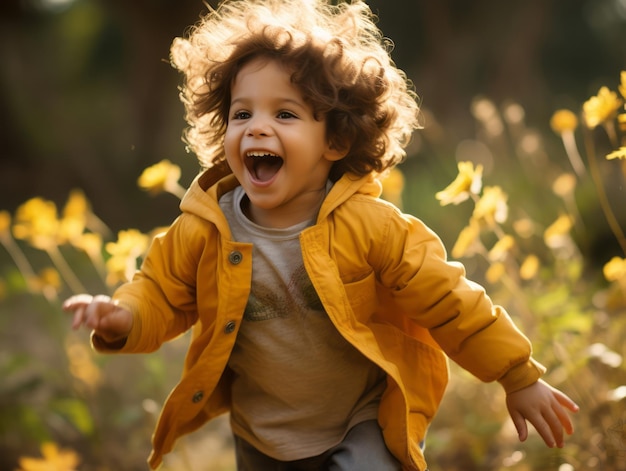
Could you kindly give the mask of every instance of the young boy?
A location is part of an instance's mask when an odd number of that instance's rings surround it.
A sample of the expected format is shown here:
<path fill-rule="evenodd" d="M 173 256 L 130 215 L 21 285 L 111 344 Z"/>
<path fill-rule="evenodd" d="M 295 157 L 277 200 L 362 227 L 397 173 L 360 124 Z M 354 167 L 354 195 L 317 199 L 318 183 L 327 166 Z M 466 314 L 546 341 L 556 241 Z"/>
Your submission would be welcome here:
<path fill-rule="evenodd" d="M 181 380 L 167 399 L 154 435 L 150 466 L 156 468 L 179 436 L 194 431 L 215 416 L 230 411 L 239 470 L 426 470 L 422 447 L 427 428 L 437 410 L 447 382 L 446 355 L 484 381 L 500 381 L 507 394 L 506 403 L 522 441 L 527 437 L 526 420 L 532 423 L 549 447 L 563 446 L 563 431 L 573 433 L 568 412 L 578 408 L 569 398 L 540 380 L 544 369 L 531 358 L 531 346 L 501 307 L 492 305 L 482 288 L 464 278 L 463 266 L 448 261 L 439 238 L 415 218 L 380 200 L 379 174 L 399 162 L 411 133 L 417 126 L 417 105 L 403 73 L 393 65 L 367 5 L 359 1 L 332 7 L 324 0 L 230 1 L 211 11 L 186 39 L 172 44 L 173 63 L 186 75 L 182 96 L 190 126 L 186 139 L 207 169 L 193 182 L 181 205 L 182 213 L 165 234 L 157 237 L 134 280 L 119 288 L 112 297 L 80 295 L 67 299 L 63 308 L 73 313 L 74 329 L 83 324 L 93 329 L 92 346 L 103 352 L 149 352 L 191 328 L 193 332 Z"/>

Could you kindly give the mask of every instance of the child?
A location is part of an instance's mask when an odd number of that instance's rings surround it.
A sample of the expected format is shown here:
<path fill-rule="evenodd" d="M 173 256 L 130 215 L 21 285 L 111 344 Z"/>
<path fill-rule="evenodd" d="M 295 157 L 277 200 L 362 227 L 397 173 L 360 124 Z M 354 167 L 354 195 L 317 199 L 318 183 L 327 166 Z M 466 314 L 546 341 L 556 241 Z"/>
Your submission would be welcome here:
<path fill-rule="evenodd" d="M 507 394 L 507 405 L 521 441 L 527 439 L 527 421 L 531 422 L 549 447 L 563 446 L 563 431 L 573 432 L 568 412 L 579 409 L 571 399 L 539 379 L 545 369 L 531 358 L 531 346 L 501 307 L 492 305 L 482 288 L 466 279 L 461 265 L 447 261 L 440 239 L 419 221 L 380 199 L 379 175 L 402 160 L 409 136 L 417 126 L 417 106 L 404 74 L 394 66 L 368 7 L 360 0 L 333 6 L 324 0 L 233 0 L 210 12 L 186 39 L 177 39 L 172 46 L 172 63 L 186 75 L 182 96 L 190 126 L 185 138 L 207 169 L 193 182 L 181 204 L 182 213 L 165 234 L 157 237 L 135 279 L 119 288 L 112 297 L 80 295 L 67 299 L 63 308 L 73 313 L 73 327 L 91 327 L 93 348 L 103 352 L 149 352 L 191 328 L 193 332 L 181 380 L 167 399 L 154 435 L 150 466 L 156 468 L 179 436 L 194 431 L 219 414 L 230 411 L 239 470 L 293 469 L 388 470 L 426 470 L 421 444 L 442 397 L 447 381 L 446 355 L 484 381 L 499 380 Z"/>

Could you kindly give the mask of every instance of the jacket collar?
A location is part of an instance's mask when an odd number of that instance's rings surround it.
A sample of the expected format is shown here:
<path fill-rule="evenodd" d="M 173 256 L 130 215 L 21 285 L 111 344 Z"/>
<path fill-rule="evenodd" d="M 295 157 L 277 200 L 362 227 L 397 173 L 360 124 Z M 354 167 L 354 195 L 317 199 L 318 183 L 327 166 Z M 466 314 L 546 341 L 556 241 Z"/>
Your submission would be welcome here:
<path fill-rule="evenodd" d="M 214 224 L 221 233 L 230 239 L 231 235 L 230 229 L 227 221 L 219 206 L 219 200 L 221 196 L 239 185 L 238 182 L 228 167 L 224 165 L 212 167 L 202 172 L 194 179 L 182 200 L 180 206 L 181 211 L 191 214 L 208 221 Z"/>
<path fill-rule="evenodd" d="M 212 167 L 202 172 L 195 178 L 181 202 L 180 207 L 183 212 L 190 213 L 215 224 L 221 233 L 230 234 L 228 224 L 219 206 L 218 202 L 221 196 L 237 187 L 239 183 L 228 167 L 224 165 Z M 339 206 L 355 194 L 366 195 L 376 197 L 380 196 L 383 187 L 376 176 L 371 174 L 361 177 L 351 174 L 345 174 L 335 183 L 321 206 L 318 218 L 318 222 L 325 219 Z"/>
<path fill-rule="evenodd" d="M 365 176 L 359 177 L 353 174 L 344 174 L 334 185 L 321 206 L 317 221 L 319 222 L 325 219 L 339 206 L 354 195 L 358 194 L 376 197 L 380 196 L 382 189 L 380 182 L 372 173 Z"/>

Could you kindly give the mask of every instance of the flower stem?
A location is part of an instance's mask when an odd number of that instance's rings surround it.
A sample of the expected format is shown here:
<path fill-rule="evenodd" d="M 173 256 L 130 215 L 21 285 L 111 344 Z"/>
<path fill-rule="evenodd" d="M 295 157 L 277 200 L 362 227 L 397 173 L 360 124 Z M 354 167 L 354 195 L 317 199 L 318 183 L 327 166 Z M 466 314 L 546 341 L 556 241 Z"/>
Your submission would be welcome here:
<path fill-rule="evenodd" d="M 182 200 L 186 192 L 186 189 L 177 183 L 174 184 L 165 186 L 165 191 L 166 191 L 173 195 Z"/>
<path fill-rule="evenodd" d="M 581 178 L 586 174 L 586 170 L 581 157 L 578 151 L 573 131 L 568 131 L 562 133 L 561 137 L 568 157 L 573 168 L 577 175 Z"/>
<path fill-rule="evenodd" d="M 32 288 L 33 281 L 36 277 L 34 270 L 23 252 L 18 245 L 10 235 L 4 236 L 4 235 L 0 237 L 0 242 L 5 248 L 11 257 L 25 281 L 29 291 L 33 291 L 33 286 Z"/>
<path fill-rule="evenodd" d="M 590 131 L 586 130 L 583 134 L 587 156 L 588 156 L 590 174 L 595 184 L 599 199 L 600 204 L 606 219 L 623 252 L 626 254 L 626 237 L 623 232 L 615 215 L 611 208 L 601 177 L 598 164 L 592 137 Z"/>
<path fill-rule="evenodd" d="M 76 294 L 83 293 L 87 291 L 72 270 L 62 255 L 57 245 L 53 245 L 45 249 L 57 269 L 61 274 L 71 290 Z"/>
<path fill-rule="evenodd" d="M 604 127 L 606 131 L 609 138 L 610 142 L 614 148 L 615 148 L 619 147 L 617 134 L 614 121 L 612 120 L 604 122 Z"/>
<path fill-rule="evenodd" d="M 86 226 L 92 231 L 100 234 L 104 237 L 111 237 L 112 233 L 111 229 L 95 214 L 91 212 L 88 212 L 86 218 Z"/>

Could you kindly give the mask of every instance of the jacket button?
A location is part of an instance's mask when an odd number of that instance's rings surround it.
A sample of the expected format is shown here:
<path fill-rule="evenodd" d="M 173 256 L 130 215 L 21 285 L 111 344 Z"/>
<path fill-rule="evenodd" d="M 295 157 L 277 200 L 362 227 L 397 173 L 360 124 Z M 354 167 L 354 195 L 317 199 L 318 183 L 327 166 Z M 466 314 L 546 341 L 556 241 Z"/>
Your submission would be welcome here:
<path fill-rule="evenodd" d="M 224 332 L 227 334 L 233 333 L 236 327 L 236 322 L 234 321 L 230 321 L 228 322 L 227 322 L 224 328 Z"/>
<path fill-rule="evenodd" d="M 234 265 L 241 263 L 243 256 L 241 252 L 237 251 L 233 251 L 229 254 L 228 258 L 230 263 Z"/>
<path fill-rule="evenodd" d="M 202 400 L 204 395 L 202 391 L 198 391 L 193 395 L 192 400 L 193 403 L 197 403 L 201 401 Z"/>

